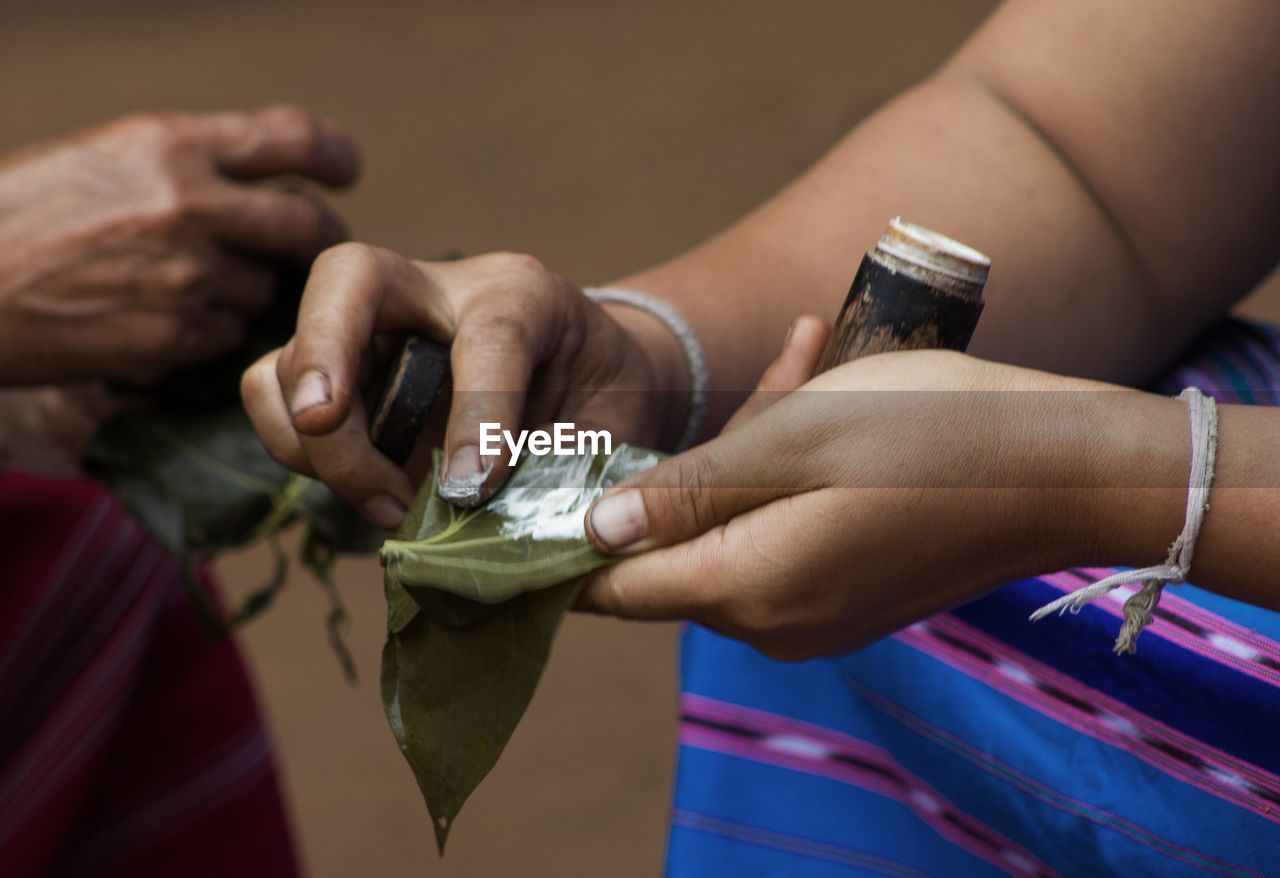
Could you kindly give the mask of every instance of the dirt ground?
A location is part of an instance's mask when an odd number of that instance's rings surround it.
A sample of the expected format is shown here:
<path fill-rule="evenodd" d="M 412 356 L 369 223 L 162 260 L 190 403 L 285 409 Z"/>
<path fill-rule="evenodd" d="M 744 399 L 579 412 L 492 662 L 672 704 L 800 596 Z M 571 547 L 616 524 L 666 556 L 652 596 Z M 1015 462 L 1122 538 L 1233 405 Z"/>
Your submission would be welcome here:
<path fill-rule="evenodd" d="M 836 137 L 895 91 L 927 73 L 994 6 L 992 0 L 793 0 L 783 3 L 760 0 L 420 0 L 416 2 L 276 2 L 0 2 L 0 148 L 143 108 L 219 109 L 295 100 L 341 120 L 360 135 L 367 169 L 359 187 L 337 199 L 358 237 L 426 257 L 455 247 L 469 253 L 501 248 L 533 252 L 577 281 L 603 281 L 686 247 L 753 205 L 816 157 Z M 446 860 L 438 862 L 422 802 L 384 724 L 375 683 L 384 618 L 377 563 L 361 559 L 340 566 L 341 589 L 353 616 L 350 638 L 362 679 L 346 686 L 324 640 L 322 594 L 300 573 L 274 609 L 241 636 L 277 735 L 295 828 L 312 876 L 652 876 L 660 871 L 672 773 L 677 629 L 570 618 L 533 705 L 502 761 L 459 818 Z M 219 571 L 234 591 L 265 577 L 266 557 L 252 552 L 223 560 Z M 1252 305 L 1256 312 L 1280 314 L 1272 295 Z"/>

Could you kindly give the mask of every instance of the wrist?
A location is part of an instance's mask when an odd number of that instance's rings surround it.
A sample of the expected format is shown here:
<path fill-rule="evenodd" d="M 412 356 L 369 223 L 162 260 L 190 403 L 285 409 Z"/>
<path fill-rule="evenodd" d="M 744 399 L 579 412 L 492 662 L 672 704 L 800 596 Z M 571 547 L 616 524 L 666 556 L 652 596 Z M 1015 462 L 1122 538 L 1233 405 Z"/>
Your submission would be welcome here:
<path fill-rule="evenodd" d="M 1095 384 L 1089 390 L 1075 394 L 1069 440 L 1057 458 L 1058 483 L 1062 485 L 1060 514 L 1049 517 L 1060 538 L 1042 534 L 1043 543 L 1054 555 L 1052 569 L 1074 565 L 1141 566 L 1162 562 L 1183 524 L 1190 459 L 1190 446 L 1186 404 L 1176 399 L 1141 392 L 1107 390 Z"/>
<path fill-rule="evenodd" d="M 642 391 L 644 404 L 659 426 L 662 447 L 667 450 L 675 449 L 689 416 L 691 383 L 688 365 L 680 342 L 662 320 L 644 310 L 623 304 L 607 303 L 601 306 L 627 336 L 638 370 L 646 375 Z"/>

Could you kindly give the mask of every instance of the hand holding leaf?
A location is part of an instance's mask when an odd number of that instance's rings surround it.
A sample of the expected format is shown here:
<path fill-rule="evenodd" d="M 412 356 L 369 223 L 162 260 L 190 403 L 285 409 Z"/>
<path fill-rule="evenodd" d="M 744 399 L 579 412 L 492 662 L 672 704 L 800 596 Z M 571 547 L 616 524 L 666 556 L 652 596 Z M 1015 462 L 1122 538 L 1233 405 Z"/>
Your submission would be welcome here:
<path fill-rule="evenodd" d="M 383 654 L 382 693 L 388 721 L 425 797 L 441 852 L 455 817 L 468 797 L 493 767 L 526 709 L 548 657 L 555 630 L 581 588 L 581 576 L 613 560 L 591 547 L 584 530 L 584 515 L 593 500 L 614 484 L 656 465 L 663 455 L 622 445 L 611 455 L 525 458 L 504 488 L 486 505 L 464 511 L 437 496 L 437 472 L 422 487 L 396 539 L 387 541 L 382 550 L 388 606 L 388 638 Z"/>

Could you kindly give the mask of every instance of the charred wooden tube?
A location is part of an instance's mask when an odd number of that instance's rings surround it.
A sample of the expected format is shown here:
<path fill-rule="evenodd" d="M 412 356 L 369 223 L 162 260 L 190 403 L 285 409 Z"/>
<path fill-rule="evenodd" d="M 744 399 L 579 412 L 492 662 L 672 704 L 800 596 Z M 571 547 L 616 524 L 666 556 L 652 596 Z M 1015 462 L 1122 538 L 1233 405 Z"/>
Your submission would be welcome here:
<path fill-rule="evenodd" d="M 419 337 L 410 337 L 404 341 L 395 359 L 374 411 L 370 426 L 370 435 L 376 448 L 401 467 L 408 461 L 449 373 L 449 350 L 443 346 Z"/>
<path fill-rule="evenodd" d="M 983 308 L 982 295 L 991 261 L 980 252 L 936 232 L 894 218 L 875 248 L 864 256 L 815 374 L 862 356 L 891 351 L 943 348 L 960 351 L 966 349 Z"/>

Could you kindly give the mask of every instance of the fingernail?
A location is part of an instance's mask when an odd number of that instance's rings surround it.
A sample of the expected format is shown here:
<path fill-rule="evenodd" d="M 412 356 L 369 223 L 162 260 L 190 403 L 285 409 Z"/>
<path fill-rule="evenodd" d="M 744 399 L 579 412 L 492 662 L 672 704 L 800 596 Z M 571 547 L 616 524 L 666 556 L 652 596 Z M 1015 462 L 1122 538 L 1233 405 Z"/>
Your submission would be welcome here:
<path fill-rule="evenodd" d="M 604 496 L 593 507 L 590 514 L 591 529 L 596 539 L 611 551 L 618 551 L 646 537 L 650 529 L 642 496 L 638 489 L 627 489 L 622 491 Z"/>
<path fill-rule="evenodd" d="M 789 325 L 789 326 L 784 339 L 784 348 L 788 345 L 794 332 L 796 321 L 793 320 Z"/>
<path fill-rule="evenodd" d="M 384 494 L 372 497 L 363 504 L 362 509 L 364 516 L 377 527 L 387 531 L 394 531 L 400 526 L 406 514 L 406 508 L 394 496 Z"/>
<path fill-rule="evenodd" d="M 444 477 L 437 490 L 441 497 L 459 505 L 472 505 L 479 501 L 481 488 L 493 466 L 482 467 L 478 446 L 467 445 L 456 449 L 451 453 Z"/>
<path fill-rule="evenodd" d="M 297 415 L 313 407 L 329 402 L 331 398 L 329 379 L 323 372 L 312 370 L 305 373 L 301 378 L 294 393 L 291 405 L 292 414 Z"/>

